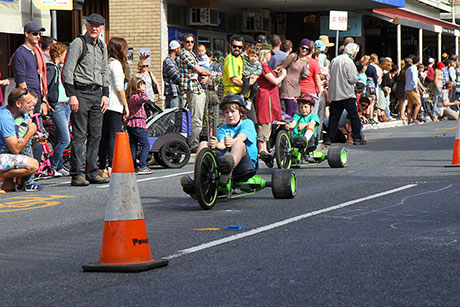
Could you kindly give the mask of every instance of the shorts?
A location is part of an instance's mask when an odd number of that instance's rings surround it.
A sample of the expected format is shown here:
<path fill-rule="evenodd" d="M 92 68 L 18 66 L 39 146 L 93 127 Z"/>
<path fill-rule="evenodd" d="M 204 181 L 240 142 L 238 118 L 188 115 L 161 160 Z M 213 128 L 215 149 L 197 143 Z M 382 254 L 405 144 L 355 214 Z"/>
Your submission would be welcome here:
<path fill-rule="evenodd" d="M 27 162 L 28 157 L 24 155 L 6 154 L 0 154 L 0 172 L 4 172 L 9 170 L 12 169 L 21 169 L 26 168 Z"/>
<path fill-rule="evenodd" d="M 412 89 L 414 90 L 407 90 L 405 91 L 407 100 L 408 100 L 408 103 L 417 104 L 421 104 L 421 102 L 420 95 L 417 89 Z"/>
<path fill-rule="evenodd" d="M 250 157 L 248 153 L 245 154 L 240 161 L 236 166 L 233 171 L 233 174 L 237 175 L 239 174 L 243 174 L 248 172 L 254 170 L 254 164 Z M 219 164 L 224 154 L 222 151 L 217 151 L 216 154 L 217 160 Z"/>
<path fill-rule="evenodd" d="M 270 123 L 266 124 L 257 124 L 257 141 L 266 142 L 269 140 L 272 130 L 272 124 Z"/>

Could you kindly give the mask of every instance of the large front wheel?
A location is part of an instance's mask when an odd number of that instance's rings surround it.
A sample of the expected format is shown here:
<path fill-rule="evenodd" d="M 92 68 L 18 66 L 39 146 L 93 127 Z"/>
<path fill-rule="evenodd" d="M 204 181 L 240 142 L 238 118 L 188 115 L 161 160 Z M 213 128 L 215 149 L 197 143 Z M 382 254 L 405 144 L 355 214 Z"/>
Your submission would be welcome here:
<path fill-rule="evenodd" d="M 292 148 L 290 139 L 287 131 L 283 130 L 282 130 L 277 134 L 275 144 L 275 155 L 278 168 L 283 169 L 289 169 L 291 166 L 291 148 Z"/>
<path fill-rule="evenodd" d="M 205 148 L 200 151 L 196 159 L 195 166 L 194 174 L 195 186 L 195 191 L 197 199 L 200 205 L 204 210 L 208 210 L 212 208 L 217 198 L 218 186 L 218 176 L 217 161 L 214 153 L 211 149 Z"/>

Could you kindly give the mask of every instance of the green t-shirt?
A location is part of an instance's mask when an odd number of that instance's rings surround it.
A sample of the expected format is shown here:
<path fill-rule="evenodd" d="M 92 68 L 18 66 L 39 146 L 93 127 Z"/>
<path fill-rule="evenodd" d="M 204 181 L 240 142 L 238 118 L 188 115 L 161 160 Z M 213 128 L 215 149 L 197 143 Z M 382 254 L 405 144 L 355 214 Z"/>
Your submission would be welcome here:
<path fill-rule="evenodd" d="M 294 122 L 305 124 L 315 120 L 316 123 L 315 128 L 314 137 L 317 138 L 317 127 L 320 123 L 320 121 L 319 116 L 315 113 L 310 113 L 310 114 L 306 116 L 302 116 L 301 114 L 297 113 L 293 116 L 292 122 L 296 121 Z M 297 125 L 294 129 L 293 134 L 293 139 L 299 138 L 303 136 L 304 136 L 305 132 L 306 132 L 307 128 L 303 128 L 300 132 Z"/>

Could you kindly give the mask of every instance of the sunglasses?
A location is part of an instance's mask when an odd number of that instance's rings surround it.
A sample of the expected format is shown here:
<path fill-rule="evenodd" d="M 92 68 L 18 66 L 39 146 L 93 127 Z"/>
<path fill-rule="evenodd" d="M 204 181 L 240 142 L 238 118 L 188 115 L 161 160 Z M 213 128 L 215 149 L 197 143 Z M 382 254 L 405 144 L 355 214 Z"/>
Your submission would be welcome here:
<path fill-rule="evenodd" d="M 27 88 L 25 88 L 23 93 L 17 97 L 15 101 L 19 101 L 22 97 L 28 94 L 29 92 Z"/>
<path fill-rule="evenodd" d="M 28 32 L 34 36 L 39 36 L 42 34 L 39 32 Z"/>
<path fill-rule="evenodd" d="M 243 49 L 243 46 L 236 45 L 232 45 L 233 48 L 236 49 Z"/>
<path fill-rule="evenodd" d="M 193 40 L 189 41 L 188 39 L 187 41 L 184 42 L 188 44 L 192 44 L 195 42 Z"/>
<path fill-rule="evenodd" d="M 369 104 L 365 103 L 361 103 L 361 107 L 365 110 L 369 107 Z"/>
<path fill-rule="evenodd" d="M 304 50 L 309 50 L 309 48 L 304 46 L 301 46 L 303 47 L 299 47 Z"/>
<path fill-rule="evenodd" d="M 144 68 L 148 68 L 150 66 L 148 65 L 143 65 L 140 67 Z"/>

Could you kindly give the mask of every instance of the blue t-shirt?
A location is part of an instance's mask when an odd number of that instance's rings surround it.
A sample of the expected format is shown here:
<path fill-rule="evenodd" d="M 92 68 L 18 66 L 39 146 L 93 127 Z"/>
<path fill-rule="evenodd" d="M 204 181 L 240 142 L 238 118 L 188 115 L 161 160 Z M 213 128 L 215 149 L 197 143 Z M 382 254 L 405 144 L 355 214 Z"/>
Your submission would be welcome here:
<path fill-rule="evenodd" d="M 13 116 L 10 111 L 5 106 L 1 107 L 0 108 L 0 152 L 5 152 L 5 150 L 9 151 L 5 142 L 5 138 L 9 137 L 16 136 L 15 121 Z"/>
<path fill-rule="evenodd" d="M 246 147 L 249 155 L 254 165 L 255 170 L 256 168 L 258 155 L 257 144 L 257 135 L 255 127 L 253 121 L 249 119 L 244 119 L 237 127 L 233 127 L 226 125 L 220 127 L 217 136 L 218 141 L 224 139 L 227 135 L 234 138 L 241 133 L 245 134 L 247 138 L 245 142 Z"/>
<path fill-rule="evenodd" d="M 272 69 L 274 69 L 278 66 L 286 59 L 287 55 L 287 53 L 280 50 L 276 50 L 272 56 L 268 64 Z"/>

